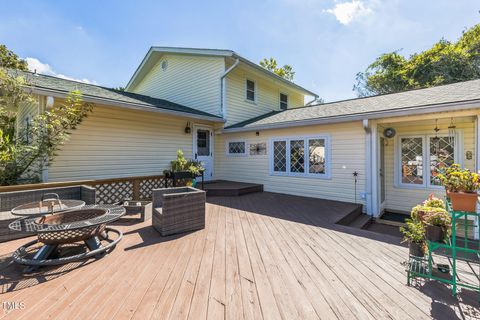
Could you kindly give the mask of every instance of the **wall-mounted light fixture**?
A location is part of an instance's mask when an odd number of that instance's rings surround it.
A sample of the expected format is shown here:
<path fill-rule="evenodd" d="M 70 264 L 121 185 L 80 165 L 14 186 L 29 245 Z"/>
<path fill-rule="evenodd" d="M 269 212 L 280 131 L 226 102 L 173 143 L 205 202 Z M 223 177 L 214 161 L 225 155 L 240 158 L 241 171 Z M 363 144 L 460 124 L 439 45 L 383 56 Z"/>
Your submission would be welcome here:
<path fill-rule="evenodd" d="M 256 131 L 256 136 L 259 136 L 260 135 L 259 131 Z"/>
<path fill-rule="evenodd" d="M 191 127 L 190 122 L 187 122 L 186 126 L 184 130 L 184 131 L 186 134 L 190 134 L 191 132 Z"/>

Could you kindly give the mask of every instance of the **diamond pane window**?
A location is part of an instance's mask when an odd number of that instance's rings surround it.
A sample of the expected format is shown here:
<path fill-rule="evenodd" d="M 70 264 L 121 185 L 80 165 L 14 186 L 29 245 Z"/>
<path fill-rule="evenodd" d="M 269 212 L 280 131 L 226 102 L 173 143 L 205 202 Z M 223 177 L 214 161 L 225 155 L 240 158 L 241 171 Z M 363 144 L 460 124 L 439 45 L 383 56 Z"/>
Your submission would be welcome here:
<path fill-rule="evenodd" d="M 286 141 L 274 141 L 273 144 L 273 170 L 276 172 L 286 172 L 287 167 L 286 162 Z"/>
<path fill-rule="evenodd" d="M 429 137 L 430 167 L 430 185 L 441 185 L 437 175 L 444 169 L 454 164 L 454 138 L 446 137 Z"/>
<path fill-rule="evenodd" d="M 229 142 L 228 145 L 228 154 L 235 155 L 241 155 L 245 154 L 245 142 L 243 141 L 238 141 L 236 142 Z"/>
<path fill-rule="evenodd" d="M 316 174 L 325 174 L 325 139 L 308 139 L 309 157 L 309 173 Z"/>
<path fill-rule="evenodd" d="M 401 182 L 405 184 L 411 184 L 422 185 L 424 181 L 423 176 L 423 137 L 410 137 L 408 138 L 401 138 Z"/>
<path fill-rule="evenodd" d="M 305 141 L 303 140 L 291 140 L 290 143 L 290 172 L 295 173 L 304 173 L 305 171 L 304 146 Z"/>

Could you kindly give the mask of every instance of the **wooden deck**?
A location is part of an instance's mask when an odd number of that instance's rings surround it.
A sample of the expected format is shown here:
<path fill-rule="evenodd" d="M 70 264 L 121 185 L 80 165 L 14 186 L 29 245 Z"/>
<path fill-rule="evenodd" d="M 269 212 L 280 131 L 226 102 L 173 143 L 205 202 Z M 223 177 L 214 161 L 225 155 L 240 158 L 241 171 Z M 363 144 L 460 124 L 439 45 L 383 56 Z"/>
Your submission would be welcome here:
<path fill-rule="evenodd" d="M 407 255 L 407 248 L 398 245 L 398 238 L 334 224 L 345 213 L 352 209 L 351 205 L 328 201 L 269 193 L 254 193 L 240 197 L 211 197 L 207 206 L 207 226 L 205 230 L 175 237 L 162 238 L 146 223 L 125 220 L 120 227 L 125 233 L 125 237 L 114 251 L 103 259 L 46 270 L 32 277 L 26 277 L 20 273 L 21 268 L 11 263 L 7 255 L 27 239 L 23 239 L 0 244 L 0 279 L 1 289 L 0 302 L 23 303 L 23 310 L 16 310 L 0 315 L 2 319 L 249 319 L 479 319 L 480 313 L 476 295 L 466 292 L 459 295 L 459 300 L 452 298 L 447 287 L 434 283 L 421 283 L 416 287 L 406 287 L 406 277 L 402 263 Z"/>

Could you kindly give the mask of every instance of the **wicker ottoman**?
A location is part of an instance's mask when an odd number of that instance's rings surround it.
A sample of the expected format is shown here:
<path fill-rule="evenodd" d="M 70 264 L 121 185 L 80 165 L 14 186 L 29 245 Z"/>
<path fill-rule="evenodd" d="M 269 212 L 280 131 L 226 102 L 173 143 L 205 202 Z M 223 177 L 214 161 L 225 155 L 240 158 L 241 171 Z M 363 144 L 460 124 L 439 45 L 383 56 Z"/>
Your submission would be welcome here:
<path fill-rule="evenodd" d="M 190 187 L 180 187 L 176 188 L 166 188 L 153 190 L 152 201 L 152 225 L 162 236 L 166 236 L 174 234 L 187 232 L 205 228 L 205 207 L 206 193 L 204 191 Z"/>

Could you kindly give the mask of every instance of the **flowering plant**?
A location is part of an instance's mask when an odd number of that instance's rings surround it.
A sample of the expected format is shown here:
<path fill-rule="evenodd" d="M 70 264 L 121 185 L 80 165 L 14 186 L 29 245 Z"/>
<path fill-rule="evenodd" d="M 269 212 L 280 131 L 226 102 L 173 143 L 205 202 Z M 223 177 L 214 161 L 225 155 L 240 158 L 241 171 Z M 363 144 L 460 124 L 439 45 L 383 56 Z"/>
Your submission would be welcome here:
<path fill-rule="evenodd" d="M 446 210 L 441 208 L 429 208 L 424 217 L 424 220 L 427 225 L 430 225 L 442 227 L 449 227 L 451 224 L 451 218 Z"/>
<path fill-rule="evenodd" d="M 458 164 L 455 164 L 450 167 L 446 169 L 443 173 L 438 176 L 443 186 L 447 189 L 452 192 L 461 192 L 472 193 L 477 191 L 480 187 L 480 177 L 477 173 L 473 173 L 467 169 L 461 169 Z"/>

